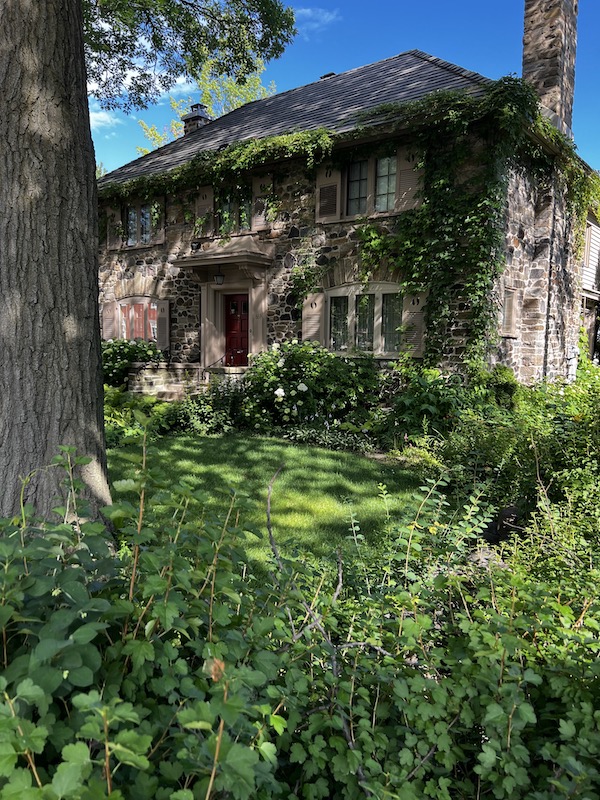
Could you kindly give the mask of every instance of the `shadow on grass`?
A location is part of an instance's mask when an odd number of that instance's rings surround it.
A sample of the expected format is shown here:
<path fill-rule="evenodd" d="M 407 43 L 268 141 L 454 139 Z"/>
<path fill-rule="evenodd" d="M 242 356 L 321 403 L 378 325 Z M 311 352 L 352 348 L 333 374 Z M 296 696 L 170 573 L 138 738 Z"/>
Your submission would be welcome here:
<path fill-rule="evenodd" d="M 389 494 L 388 507 L 393 517 L 412 514 L 418 501 L 416 494 L 420 481 L 397 467 L 354 454 L 329 451 L 314 447 L 293 445 L 278 439 L 228 434 L 221 437 L 180 436 L 163 438 L 152 444 L 150 464 L 161 467 L 164 474 L 172 477 L 174 484 L 181 479 L 211 495 L 210 508 L 216 511 L 223 507 L 223 492 L 233 490 L 250 498 L 251 504 L 243 523 L 259 528 L 266 538 L 266 506 L 268 486 L 277 470 L 281 470 L 274 484 L 271 505 L 273 532 L 285 551 L 309 552 L 318 557 L 329 557 L 349 535 L 351 513 L 357 519 L 366 544 L 375 545 L 386 524 L 385 504 L 379 496 L 379 484 L 384 484 Z M 140 447 L 132 445 L 108 453 L 111 481 L 129 477 L 133 467 L 125 456 Z M 249 553 L 255 557 L 263 557 L 268 544 L 255 545 L 249 540 Z"/>

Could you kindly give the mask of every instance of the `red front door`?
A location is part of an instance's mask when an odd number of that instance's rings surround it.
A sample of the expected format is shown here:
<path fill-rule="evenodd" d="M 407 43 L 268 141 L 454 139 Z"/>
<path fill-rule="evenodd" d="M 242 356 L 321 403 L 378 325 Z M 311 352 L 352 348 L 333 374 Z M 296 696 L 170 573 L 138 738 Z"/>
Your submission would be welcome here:
<path fill-rule="evenodd" d="M 226 350 L 225 362 L 227 366 L 246 366 L 248 362 L 248 294 L 236 294 L 234 295 L 226 295 L 224 299 L 225 305 L 225 328 Z"/>

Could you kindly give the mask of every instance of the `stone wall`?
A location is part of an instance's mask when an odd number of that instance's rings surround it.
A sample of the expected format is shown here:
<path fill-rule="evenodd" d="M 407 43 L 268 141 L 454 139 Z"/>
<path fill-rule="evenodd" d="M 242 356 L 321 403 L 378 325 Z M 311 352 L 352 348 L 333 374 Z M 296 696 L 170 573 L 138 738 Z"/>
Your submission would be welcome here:
<path fill-rule="evenodd" d="M 572 253 L 572 233 L 568 225 L 564 191 L 551 180 L 546 186 L 535 186 L 526 175 L 513 173 L 510 179 L 507 199 L 506 268 L 497 287 L 500 339 L 498 350 L 492 361 L 511 367 L 521 382 L 532 383 L 546 378 L 571 377 L 576 366 L 580 307 L 580 268 Z M 506 290 L 515 291 L 516 335 L 501 335 L 502 303 Z"/>
<path fill-rule="evenodd" d="M 533 85 L 543 105 L 554 115 L 553 120 L 562 132 L 569 133 L 571 128 L 574 91 L 577 30 L 578 0 L 526 0 L 523 48 L 523 78 Z"/>
<path fill-rule="evenodd" d="M 515 335 L 500 335 L 498 343 L 491 343 L 493 363 L 502 363 L 512 368 L 520 381 L 529 382 L 571 374 L 577 345 L 579 302 L 579 276 L 573 273 L 570 255 L 563 245 L 571 237 L 566 225 L 563 195 L 552 186 L 536 188 L 525 175 L 512 174 L 507 192 L 506 268 L 494 292 L 500 327 L 502 318 L 502 304 L 506 290 L 514 292 L 516 320 Z M 307 174 L 301 164 L 296 164 L 275 176 L 274 184 L 279 211 L 278 217 L 269 228 L 245 236 L 274 245 L 274 259 L 265 276 L 269 290 L 266 314 L 266 345 L 301 337 L 300 298 L 294 294 L 292 275 L 293 267 L 307 261 L 323 271 L 323 289 L 358 281 L 359 261 L 357 222 L 315 223 L 315 178 Z M 190 257 L 194 226 L 186 219 L 185 202 L 173 197 L 167 199 L 164 243 L 152 246 L 106 250 L 101 254 L 100 297 L 101 303 L 136 295 L 151 296 L 170 300 L 171 361 L 179 364 L 200 363 L 200 285 L 203 279 L 181 257 Z M 447 331 L 443 367 L 459 371 L 463 363 L 466 336 L 469 328 L 469 302 L 458 290 L 454 317 Z M 396 279 L 383 268 L 372 279 L 382 281 Z"/>

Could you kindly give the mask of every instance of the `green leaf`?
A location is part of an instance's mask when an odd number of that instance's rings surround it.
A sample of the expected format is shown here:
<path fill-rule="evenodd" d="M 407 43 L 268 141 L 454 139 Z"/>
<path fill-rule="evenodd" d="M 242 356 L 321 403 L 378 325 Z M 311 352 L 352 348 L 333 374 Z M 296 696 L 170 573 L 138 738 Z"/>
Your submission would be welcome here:
<path fill-rule="evenodd" d="M 68 679 L 73 686 L 82 687 L 91 686 L 94 682 L 94 674 L 87 666 L 82 666 L 68 672 Z"/>
<path fill-rule="evenodd" d="M 100 631 L 104 630 L 108 627 L 107 623 L 97 622 L 91 622 L 83 625 L 73 631 L 70 636 L 71 639 L 78 644 L 86 644 L 92 641 Z"/>
<path fill-rule="evenodd" d="M 286 729 L 287 725 L 287 721 L 283 717 L 273 714 L 269 714 L 269 722 L 275 730 L 279 735 L 283 734 Z"/>
<path fill-rule="evenodd" d="M 478 755 L 478 759 L 482 766 L 488 770 L 492 769 L 495 766 L 497 758 L 497 754 L 493 747 L 488 744 L 483 744 L 482 752 Z"/>
<path fill-rule="evenodd" d="M 270 742 L 264 742 L 259 746 L 259 750 L 264 759 L 270 763 L 274 766 L 278 765 L 277 764 L 277 750 L 274 744 Z"/>
<path fill-rule="evenodd" d="M 5 777 L 9 777 L 17 762 L 18 757 L 12 744 L 5 741 L 0 741 L 0 776 Z"/>
<path fill-rule="evenodd" d="M 486 710 L 484 721 L 486 723 L 491 723 L 500 721 L 506 719 L 507 715 L 503 707 L 494 702 L 489 704 Z"/>
<path fill-rule="evenodd" d="M 69 763 L 63 763 L 59 765 L 52 779 L 52 787 L 58 796 L 58 798 L 67 798 L 80 791 L 85 769 L 84 764 L 80 763 L 71 762 Z"/>
<path fill-rule="evenodd" d="M 560 734 L 563 739 L 570 739 L 576 736 L 576 726 L 572 720 L 559 719 L 559 728 Z"/>

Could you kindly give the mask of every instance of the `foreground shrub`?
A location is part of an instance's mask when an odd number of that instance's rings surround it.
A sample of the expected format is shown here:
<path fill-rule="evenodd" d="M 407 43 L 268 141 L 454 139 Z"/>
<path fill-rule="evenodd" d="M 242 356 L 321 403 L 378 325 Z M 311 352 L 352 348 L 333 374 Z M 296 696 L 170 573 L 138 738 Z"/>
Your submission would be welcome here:
<path fill-rule="evenodd" d="M 149 342 L 142 340 L 130 340 L 117 339 L 102 341 L 102 352 L 104 383 L 112 387 L 126 386 L 129 372 L 133 363 L 158 363 L 163 355 L 154 342 Z"/>
<path fill-rule="evenodd" d="M 281 557 L 274 541 L 272 575 L 255 580 L 243 552 L 243 503 L 225 499 L 221 518 L 206 514 L 204 494 L 159 477 L 148 451 L 115 490 L 138 501 L 123 501 L 108 510 L 122 542 L 117 556 L 101 524 L 80 521 L 73 485 L 69 484 L 68 525 L 35 521 L 27 508 L 18 519 L 1 521 L 1 605 L 0 797 L 157 800 L 378 797 L 517 800 L 599 796 L 600 727 L 596 710 L 600 701 L 598 549 L 574 534 L 575 520 L 542 504 L 525 542 L 515 541 L 503 553 L 476 550 L 477 538 L 491 516 L 475 494 L 459 512 L 451 511 L 440 488 L 432 483 L 423 490 L 417 519 L 388 519 L 377 560 L 365 562 L 360 553 L 359 521 L 352 520 L 352 549 L 336 564 L 299 564 Z M 75 465 L 69 451 L 63 458 L 69 476 Z M 387 492 L 380 487 L 384 515 Z"/>

